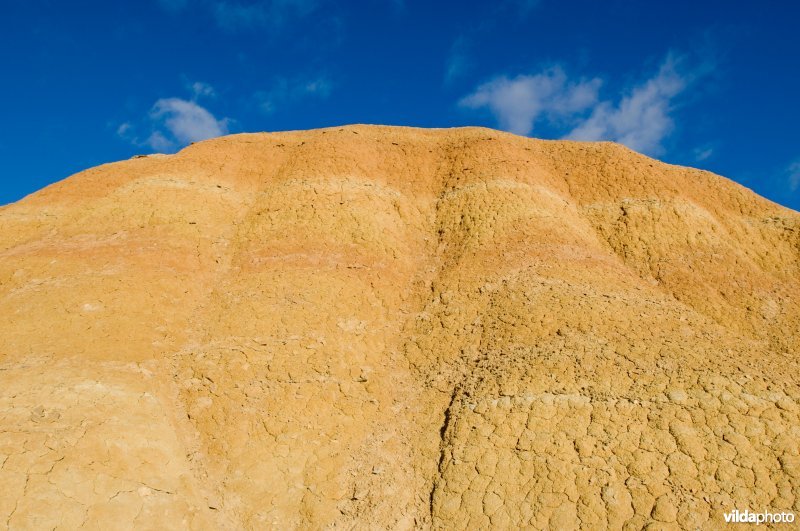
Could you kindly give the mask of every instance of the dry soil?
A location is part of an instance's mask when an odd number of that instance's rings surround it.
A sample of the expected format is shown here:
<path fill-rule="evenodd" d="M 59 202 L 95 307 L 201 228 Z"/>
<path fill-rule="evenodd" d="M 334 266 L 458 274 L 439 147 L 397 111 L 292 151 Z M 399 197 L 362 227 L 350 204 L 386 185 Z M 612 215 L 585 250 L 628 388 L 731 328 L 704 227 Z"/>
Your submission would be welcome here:
<path fill-rule="evenodd" d="M 0 210 L 0 529 L 318 529 L 476 529 L 481 528 L 718 529 L 731 508 L 800 512 L 800 214 L 767 201 L 727 179 L 700 170 L 663 164 L 615 144 L 535 140 L 480 128 L 437 130 L 351 125 L 304 132 L 235 135 L 194 144 L 174 156 L 144 156 L 84 171 Z"/>

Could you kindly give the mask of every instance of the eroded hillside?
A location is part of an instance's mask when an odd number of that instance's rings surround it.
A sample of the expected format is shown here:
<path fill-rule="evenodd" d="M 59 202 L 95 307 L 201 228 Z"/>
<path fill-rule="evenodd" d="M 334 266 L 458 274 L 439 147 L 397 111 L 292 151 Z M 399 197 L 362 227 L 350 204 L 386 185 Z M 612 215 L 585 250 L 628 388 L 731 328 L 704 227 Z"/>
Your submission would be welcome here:
<path fill-rule="evenodd" d="M 666 165 L 614 144 L 539 141 L 479 128 L 442 130 L 355 126 L 302 132 L 236 135 L 195 144 L 173 156 L 149 156 L 87 170 L 0 210 L 0 526 L 12 529 L 74 528 L 277 529 L 330 527 L 411 529 L 543 528 L 716 529 L 729 509 L 800 511 L 800 214 L 775 205 L 726 179 L 698 170 Z"/>

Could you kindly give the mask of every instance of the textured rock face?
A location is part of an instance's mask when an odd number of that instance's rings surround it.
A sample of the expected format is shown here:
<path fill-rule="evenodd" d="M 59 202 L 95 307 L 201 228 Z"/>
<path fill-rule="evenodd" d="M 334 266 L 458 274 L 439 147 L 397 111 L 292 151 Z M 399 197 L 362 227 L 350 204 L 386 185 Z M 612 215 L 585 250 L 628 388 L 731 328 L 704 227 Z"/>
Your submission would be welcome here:
<path fill-rule="evenodd" d="M 84 171 L 0 211 L 0 528 L 281 528 L 509 528 L 716 529 L 729 509 L 800 511 L 800 214 L 770 203 L 732 182 L 706 172 L 663 164 L 613 144 L 538 141 L 478 128 L 439 130 L 357 126 L 295 133 L 237 135 L 195 144 L 175 156 L 148 156 Z"/>

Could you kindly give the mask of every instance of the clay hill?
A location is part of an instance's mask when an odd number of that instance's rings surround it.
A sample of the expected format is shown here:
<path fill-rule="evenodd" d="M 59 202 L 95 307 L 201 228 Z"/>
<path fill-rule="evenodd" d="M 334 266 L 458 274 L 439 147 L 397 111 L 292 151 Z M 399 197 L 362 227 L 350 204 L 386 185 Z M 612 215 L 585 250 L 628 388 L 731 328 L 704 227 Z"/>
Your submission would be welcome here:
<path fill-rule="evenodd" d="M 174 156 L 153 155 L 89 169 L 0 210 L 0 529 L 481 529 L 719 529 L 726 511 L 800 511 L 800 215 L 709 172 L 660 163 L 615 144 L 533 140 L 482 128 L 435 130 L 352 125 L 313 131 L 229 136 L 192 145 Z"/>

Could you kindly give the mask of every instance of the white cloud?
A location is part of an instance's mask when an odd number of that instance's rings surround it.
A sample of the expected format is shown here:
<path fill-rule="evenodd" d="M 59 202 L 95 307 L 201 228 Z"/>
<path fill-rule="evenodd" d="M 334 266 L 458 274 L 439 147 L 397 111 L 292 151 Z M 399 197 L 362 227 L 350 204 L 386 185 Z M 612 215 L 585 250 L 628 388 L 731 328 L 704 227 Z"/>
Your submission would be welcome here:
<path fill-rule="evenodd" d="M 692 76 L 682 75 L 677 68 L 677 61 L 670 55 L 655 76 L 634 87 L 615 104 L 609 101 L 602 102 L 596 106 L 590 116 L 565 137 L 574 140 L 612 140 L 623 144 L 634 150 L 654 154 L 663 152 L 662 142 L 673 130 L 675 124 L 670 114 L 674 108 L 674 99 L 685 90 L 692 80 Z"/>
<path fill-rule="evenodd" d="M 523 75 L 512 78 L 502 76 L 480 86 L 475 91 L 460 101 L 461 106 L 474 109 L 488 108 L 497 119 L 501 128 L 517 134 L 526 135 L 533 131 L 536 121 L 544 114 L 550 121 L 557 121 L 585 110 L 596 103 L 598 90 L 602 82 L 598 79 L 584 80 L 569 82 L 565 73 L 559 66 L 535 75 Z"/>
<path fill-rule="evenodd" d="M 269 90 L 257 92 L 255 95 L 259 108 L 266 113 L 272 113 L 282 106 L 289 104 L 302 98 L 311 96 L 326 99 L 332 90 L 332 82 L 327 78 L 322 76 L 316 78 L 291 80 L 282 77 L 276 79 L 273 86 Z"/>
<path fill-rule="evenodd" d="M 542 118 L 552 129 L 566 131 L 564 138 L 589 141 L 606 140 L 619 142 L 635 150 L 650 154 L 660 154 L 663 150 L 663 141 L 674 129 L 673 113 L 678 99 L 692 83 L 710 70 L 710 63 L 691 71 L 683 68 L 683 59 L 669 54 L 654 76 L 632 87 L 622 94 L 617 101 L 598 99 L 598 91 L 603 82 L 597 78 L 571 82 L 561 68 L 553 68 L 534 75 L 523 75 L 512 78 L 502 76 L 480 86 L 471 94 L 460 101 L 461 106 L 475 109 L 489 108 L 501 128 L 517 134 L 529 135 Z M 694 153 L 700 161 L 712 155 L 713 149 L 708 146 Z"/>
<path fill-rule="evenodd" d="M 218 120 L 206 109 L 195 102 L 176 98 L 166 98 L 157 100 L 150 113 L 150 118 L 157 125 L 157 129 L 146 142 L 155 149 L 164 149 L 164 140 L 168 138 L 164 131 L 173 139 L 168 141 L 181 145 L 221 136 L 228 133 L 228 119 Z"/>
<path fill-rule="evenodd" d="M 193 96 L 192 101 L 175 97 L 156 100 L 149 113 L 146 120 L 136 125 L 131 122 L 124 122 L 118 126 L 116 132 L 119 137 L 133 145 L 141 147 L 146 146 L 161 152 L 171 152 L 190 143 L 227 134 L 230 119 L 218 119 L 209 111 L 196 102 L 197 95 L 211 96 L 215 93 L 213 87 L 204 83 L 186 83 Z"/>
<path fill-rule="evenodd" d="M 161 152 L 168 152 L 174 150 L 175 146 L 175 143 L 167 138 L 161 131 L 154 131 L 144 142 L 143 144 L 149 146 L 155 150 Z"/>

